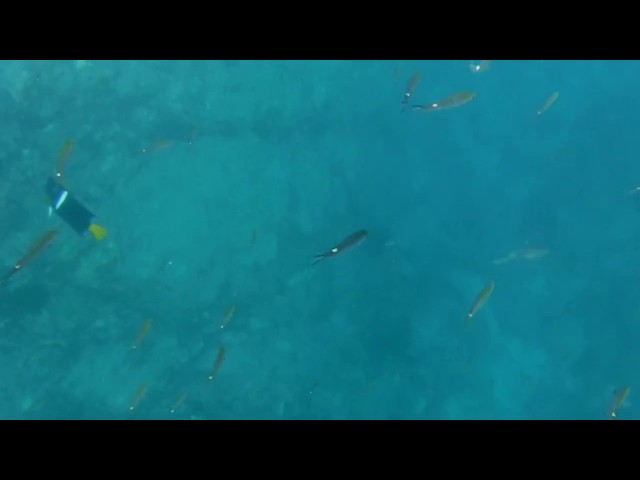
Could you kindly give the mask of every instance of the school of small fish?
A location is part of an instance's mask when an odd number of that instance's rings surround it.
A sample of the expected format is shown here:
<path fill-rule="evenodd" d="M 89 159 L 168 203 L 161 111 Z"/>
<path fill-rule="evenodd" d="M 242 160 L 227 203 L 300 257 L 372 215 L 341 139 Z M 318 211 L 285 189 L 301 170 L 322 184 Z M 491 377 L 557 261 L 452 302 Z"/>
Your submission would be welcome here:
<path fill-rule="evenodd" d="M 420 112 L 430 112 L 458 108 L 468 104 L 478 96 L 474 91 L 462 91 L 429 103 L 412 105 L 412 110 Z M 533 261 L 544 257 L 550 252 L 548 248 L 541 247 L 537 248 L 524 248 L 512 251 L 507 255 L 493 261 L 494 265 L 504 265 L 518 260 Z M 496 286 L 496 282 L 491 279 L 479 293 L 467 313 L 466 323 L 468 326 L 478 313 L 485 305 L 493 294 Z M 613 394 L 613 399 L 608 418 L 613 419 L 618 418 L 618 411 L 625 403 L 630 392 L 630 386 L 616 390 Z M 420 72 L 414 72 L 410 79 L 401 102 L 404 111 L 408 103 L 409 99 L 413 98 L 422 76 Z M 560 96 L 559 91 L 553 91 L 535 113 L 539 118 L 555 105 Z M 480 61 L 471 61 L 468 66 L 471 73 L 476 74 L 487 72 L 493 63 L 489 59 Z M 628 193 L 635 196 L 640 193 L 640 187 L 636 187 Z M 398 75 L 397 69 L 394 74 Z"/>
<path fill-rule="evenodd" d="M 469 104 L 477 98 L 477 93 L 473 91 L 461 91 L 452 93 L 446 97 L 433 100 L 421 104 L 412 102 L 423 78 L 421 72 L 415 71 L 408 80 L 401 101 L 401 113 L 409 109 L 415 112 L 435 112 L 460 108 Z M 39 237 L 27 251 L 0 280 L 0 286 L 4 285 L 15 275 L 51 246 L 58 236 L 58 230 L 49 230 Z M 359 229 L 337 241 L 333 246 L 311 258 L 311 265 L 342 255 L 360 245 L 370 236 L 367 230 Z M 517 249 L 493 261 L 494 266 L 502 266 L 518 261 L 530 262 L 541 259 L 549 254 L 550 248 L 538 246 Z M 466 313 L 466 325 L 470 325 L 492 296 L 496 287 L 495 280 L 489 280 L 477 294 Z M 617 420 L 619 411 L 628 399 L 631 389 L 629 385 L 613 391 L 613 398 L 608 413 L 608 418 Z M 62 181 L 66 164 L 76 144 L 75 140 L 67 140 L 61 149 L 55 171 L 55 176 Z M 210 383 L 214 383 L 220 377 L 227 354 L 225 346 L 220 345 L 207 378 Z M 130 350 L 139 351 L 152 329 L 152 319 L 146 319 L 141 326 L 136 337 L 130 345 Z M 129 412 L 137 411 L 145 398 L 148 388 L 147 382 L 141 382 L 128 405 Z M 174 142 L 170 140 L 160 140 L 141 149 L 136 153 L 148 155 L 171 147 Z M 481 74 L 493 69 L 493 63 L 489 60 L 468 62 L 468 70 L 474 74 Z M 542 116 L 557 103 L 560 95 L 558 91 L 553 91 L 536 112 L 537 117 Z M 232 304 L 221 315 L 218 328 L 222 330 L 227 329 L 236 312 L 236 305 Z M 176 398 L 167 411 L 172 414 L 185 404 L 191 393 L 183 389 Z M 194 127 L 187 142 L 190 146 L 195 140 L 199 130 Z M 253 246 L 257 241 L 258 237 L 257 229 L 252 230 L 249 244 Z M 640 186 L 628 191 L 633 195 L 640 195 Z M 319 382 L 315 382 L 308 392 L 311 396 L 316 389 Z"/>

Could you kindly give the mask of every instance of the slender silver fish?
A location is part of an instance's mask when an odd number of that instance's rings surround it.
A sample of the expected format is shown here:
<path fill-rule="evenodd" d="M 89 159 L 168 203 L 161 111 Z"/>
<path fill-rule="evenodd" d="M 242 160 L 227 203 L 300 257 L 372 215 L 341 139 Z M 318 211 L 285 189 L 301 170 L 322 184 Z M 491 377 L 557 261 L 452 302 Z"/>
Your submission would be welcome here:
<path fill-rule="evenodd" d="M 458 93 L 437 102 L 425 105 L 413 105 L 413 110 L 426 111 L 434 111 L 454 108 L 462 106 L 470 102 L 476 98 L 477 94 L 474 92 L 467 91 Z"/>
<path fill-rule="evenodd" d="M 365 230 L 359 230 L 346 238 L 341 242 L 337 245 L 326 252 L 315 256 L 312 265 L 313 265 L 323 260 L 340 254 L 345 251 L 349 250 L 363 242 L 367 237 L 369 233 Z"/>

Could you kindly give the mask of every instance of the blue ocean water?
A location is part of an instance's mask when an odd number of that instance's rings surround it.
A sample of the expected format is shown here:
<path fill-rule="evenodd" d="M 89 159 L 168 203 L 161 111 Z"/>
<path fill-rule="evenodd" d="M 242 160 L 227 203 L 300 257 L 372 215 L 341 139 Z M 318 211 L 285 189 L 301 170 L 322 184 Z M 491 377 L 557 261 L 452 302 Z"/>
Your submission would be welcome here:
<path fill-rule="evenodd" d="M 487 71 L 472 72 L 469 61 L 86 61 L 0 61 L 0 185 L 2 240 L 0 263 L 11 274 L 0 288 L 0 419 L 608 419 L 617 392 L 630 386 L 628 398 L 616 412 L 620 420 L 640 417 L 632 402 L 638 386 L 640 327 L 640 190 L 640 163 L 637 159 L 640 64 L 630 61 L 492 61 Z M 103 240 L 77 234 L 55 211 L 51 216 L 44 185 L 63 166 L 63 187 L 89 209 L 108 233 Z M 421 72 L 409 104 L 433 104 L 465 90 L 478 94 L 467 105 L 428 112 L 402 108 L 401 102 L 413 73 Z M 361 228 L 369 233 L 363 244 L 311 266 L 312 260 Z M 15 266 L 45 232 L 57 229 L 55 240 L 15 272 Z M 496 290 L 468 323 L 467 314 L 479 293 L 492 280 Z M 537 114 L 554 91 L 560 96 L 542 115 Z"/>

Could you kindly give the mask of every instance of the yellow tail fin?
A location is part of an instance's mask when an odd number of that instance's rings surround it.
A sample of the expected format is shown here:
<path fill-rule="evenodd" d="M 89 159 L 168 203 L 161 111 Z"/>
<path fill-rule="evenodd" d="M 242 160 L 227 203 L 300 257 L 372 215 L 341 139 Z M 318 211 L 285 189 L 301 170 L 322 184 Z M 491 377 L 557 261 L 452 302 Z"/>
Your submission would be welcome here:
<path fill-rule="evenodd" d="M 103 227 L 96 224 L 91 224 L 88 230 L 92 233 L 96 240 L 100 240 L 104 239 L 107 234 L 107 230 Z"/>

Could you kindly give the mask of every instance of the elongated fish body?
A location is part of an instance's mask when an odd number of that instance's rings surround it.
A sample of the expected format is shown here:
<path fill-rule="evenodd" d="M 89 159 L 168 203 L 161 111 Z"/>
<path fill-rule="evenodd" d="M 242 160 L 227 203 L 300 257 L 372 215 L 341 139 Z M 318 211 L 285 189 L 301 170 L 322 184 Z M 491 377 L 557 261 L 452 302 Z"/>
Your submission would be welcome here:
<path fill-rule="evenodd" d="M 456 108 L 464 105 L 475 99 L 477 95 L 475 92 L 461 92 L 436 102 L 425 105 L 414 105 L 412 109 L 423 111 L 435 111 Z"/>
<path fill-rule="evenodd" d="M 492 294 L 495 288 L 495 281 L 490 281 L 479 294 L 474 303 L 470 309 L 467 315 L 467 325 L 471 322 L 474 316 L 484 305 Z"/>
<path fill-rule="evenodd" d="M 20 271 L 42 252 L 52 243 L 58 234 L 58 230 L 49 230 L 36 241 L 25 255 L 17 261 L 12 269 L 4 275 L 0 281 L 0 284 L 3 284 L 19 271 Z"/>
<path fill-rule="evenodd" d="M 550 96 L 546 101 L 542 108 L 541 109 L 537 111 L 537 115 L 540 116 L 542 115 L 558 100 L 559 96 L 559 92 L 555 91 Z"/>
<path fill-rule="evenodd" d="M 404 94 L 402 102 L 403 107 L 401 111 L 404 111 L 419 82 L 420 82 L 421 76 L 420 72 L 415 72 L 410 79 L 406 88 L 405 94 Z"/>
<path fill-rule="evenodd" d="M 346 238 L 341 242 L 337 245 L 326 252 L 315 256 L 314 260 L 311 265 L 313 265 L 323 260 L 340 254 L 343 252 L 351 249 L 363 242 L 368 236 L 368 232 L 365 230 L 359 230 Z"/>
<path fill-rule="evenodd" d="M 630 387 L 628 385 L 627 387 L 619 389 L 614 392 L 614 396 L 611 407 L 609 411 L 609 418 L 616 419 L 618 410 L 623 406 L 629 395 L 630 391 Z"/>
<path fill-rule="evenodd" d="M 501 265 L 512 261 L 521 259 L 531 261 L 541 258 L 545 256 L 549 253 L 549 249 L 543 248 L 530 248 L 526 249 L 522 249 L 513 251 L 508 255 L 504 257 L 493 262 L 496 265 Z"/>

